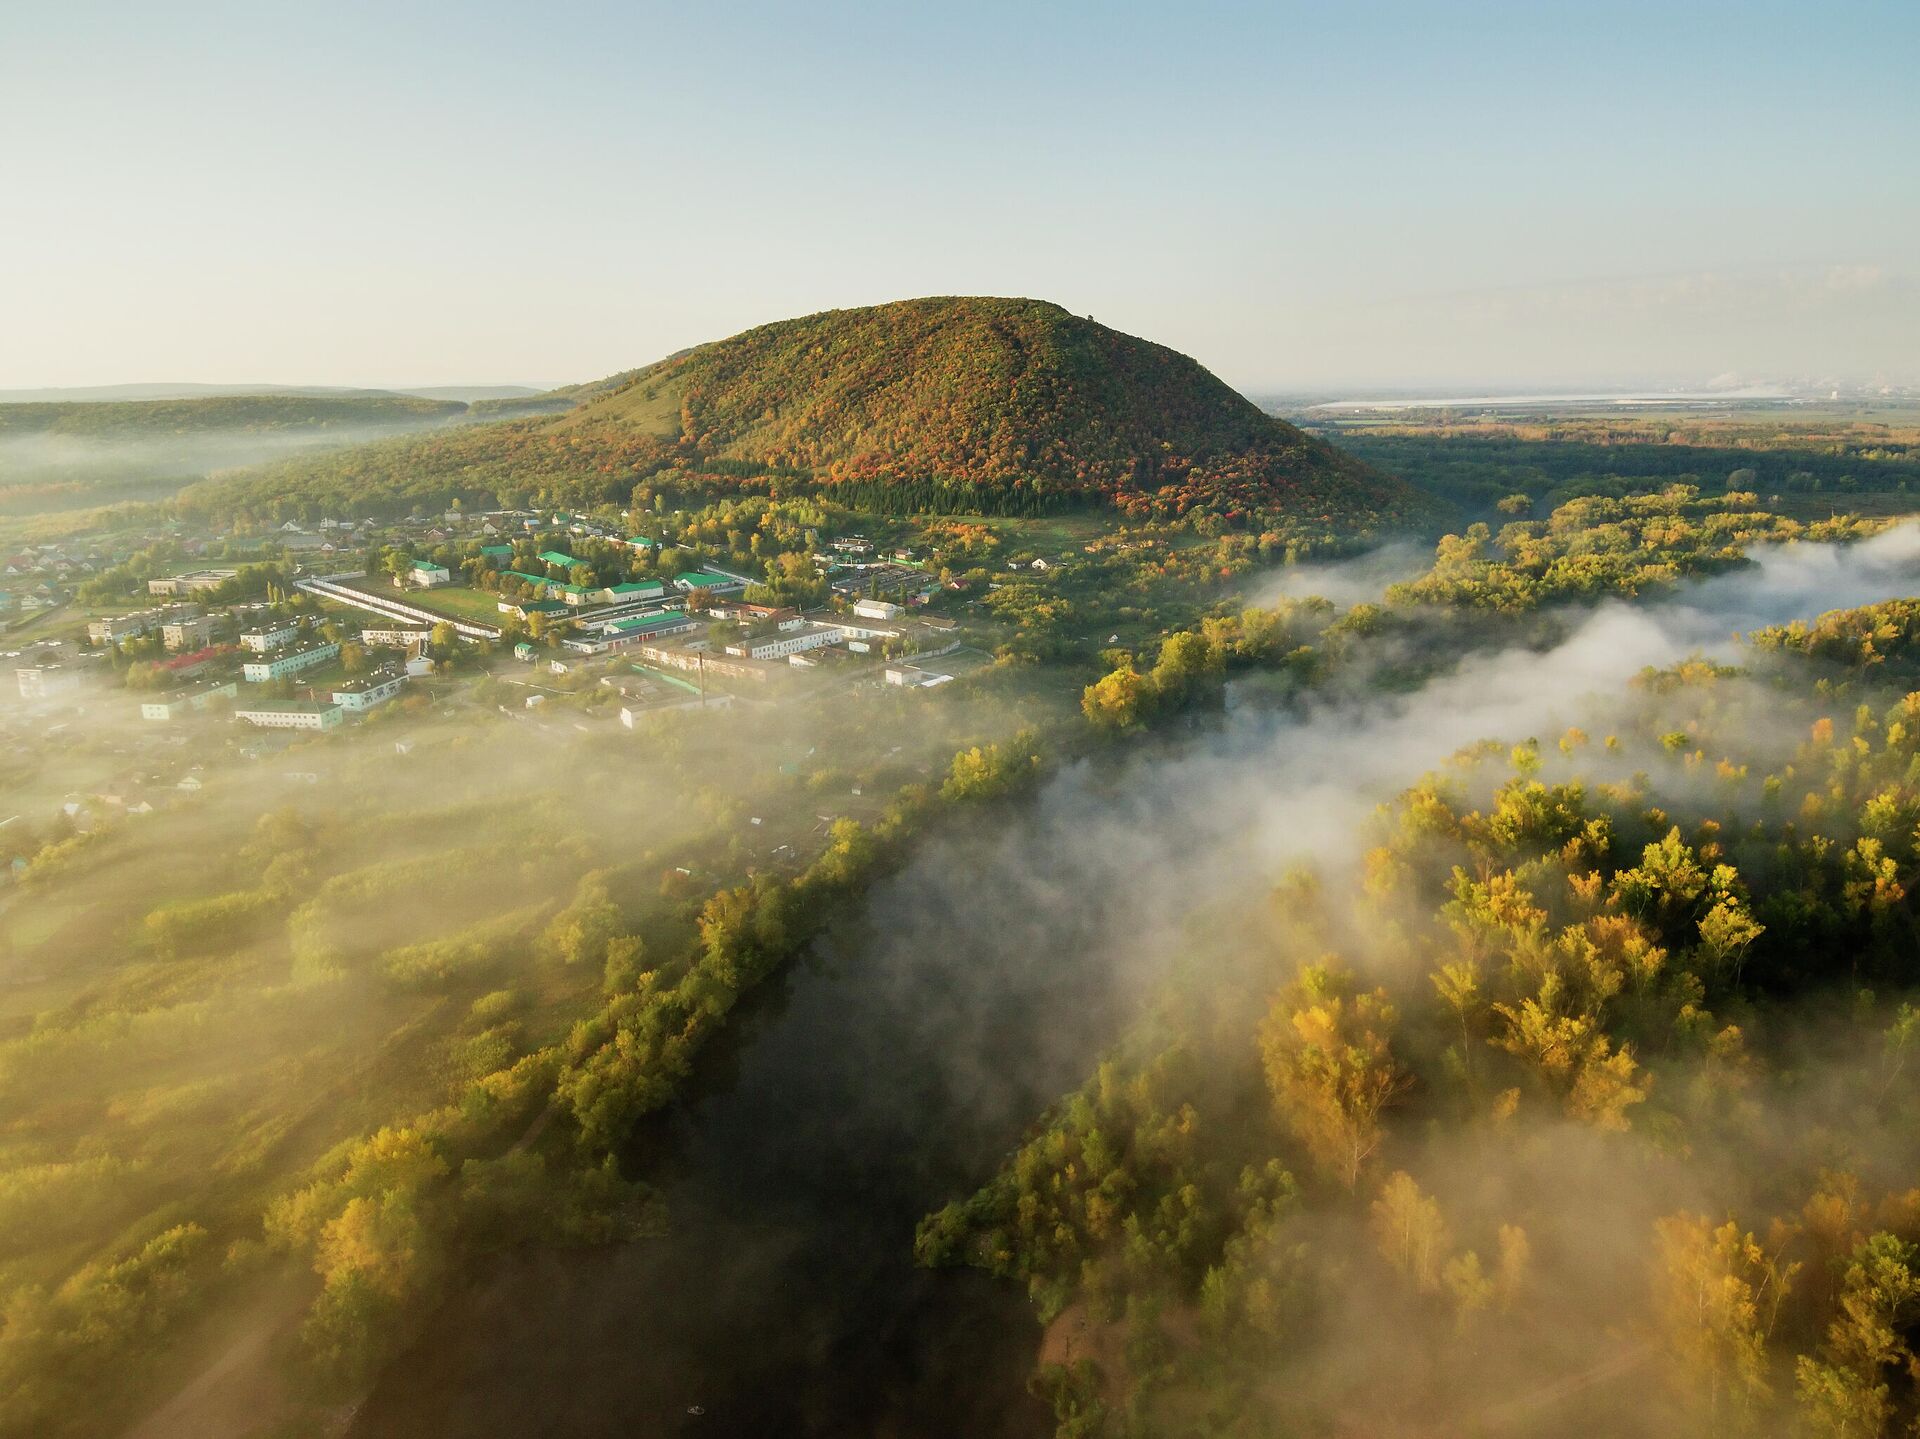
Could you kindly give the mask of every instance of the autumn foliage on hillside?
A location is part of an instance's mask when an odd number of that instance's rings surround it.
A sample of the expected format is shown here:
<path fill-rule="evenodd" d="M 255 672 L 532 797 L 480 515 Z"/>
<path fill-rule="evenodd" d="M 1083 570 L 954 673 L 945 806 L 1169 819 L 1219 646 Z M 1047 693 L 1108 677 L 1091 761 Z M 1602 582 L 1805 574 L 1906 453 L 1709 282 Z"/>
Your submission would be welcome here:
<path fill-rule="evenodd" d="M 277 468 L 271 478 L 238 476 L 203 490 L 198 501 L 231 506 L 274 498 L 339 507 L 517 491 L 566 501 L 624 497 L 621 487 L 641 478 L 694 478 L 748 486 L 820 484 L 857 507 L 897 512 L 1035 514 L 1081 505 L 1112 505 L 1132 517 L 1172 519 L 1203 510 L 1230 524 L 1277 520 L 1314 528 L 1372 528 L 1423 517 L 1426 503 L 1407 487 L 1265 413 L 1186 356 L 1033 300 L 940 298 L 828 313 L 763 326 L 643 369 L 564 415 L 449 432 Z"/>

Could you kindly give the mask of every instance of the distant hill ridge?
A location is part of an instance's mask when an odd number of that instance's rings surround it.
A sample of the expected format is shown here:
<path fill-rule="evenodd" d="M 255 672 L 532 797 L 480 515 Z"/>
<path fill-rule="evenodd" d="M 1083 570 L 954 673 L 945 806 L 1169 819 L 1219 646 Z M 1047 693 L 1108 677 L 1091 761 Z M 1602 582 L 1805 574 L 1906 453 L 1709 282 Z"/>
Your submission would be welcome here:
<path fill-rule="evenodd" d="M 374 387 L 154 382 L 116 385 L 0 390 L 0 405 L 200 400 L 248 396 L 299 396 L 321 398 L 359 398 L 408 397 L 469 402 L 529 398 L 546 393 L 546 388 L 515 385 L 460 385 L 409 387 Z"/>
<path fill-rule="evenodd" d="M 469 407 L 463 402 L 384 394 L 316 396 L 289 392 L 176 399 L 110 400 L 48 403 L 0 403 L 0 436 L 42 435 L 112 440 L 225 431 L 323 430 L 418 426 L 464 417 Z"/>
<path fill-rule="evenodd" d="M 1202 508 L 1230 523 L 1292 521 L 1339 528 L 1380 527 L 1424 516 L 1426 503 L 1412 489 L 1264 412 L 1187 356 L 1032 299 L 941 297 L 835 311 L 764 325 L 604 381 L 542 398 L 578 400 L 562 414 L 491 425 L 470 425 L 284 465 L 192 492 L 196 504 L 359 504 L 532 490 L 560 500 L 621 499 L 644 478 L 787 476 L 820 484 L 850 503 L 899 511 L 1034 513 L 1068 504 L 1110 504 L 1138 517 L 1175 517 Z"/>

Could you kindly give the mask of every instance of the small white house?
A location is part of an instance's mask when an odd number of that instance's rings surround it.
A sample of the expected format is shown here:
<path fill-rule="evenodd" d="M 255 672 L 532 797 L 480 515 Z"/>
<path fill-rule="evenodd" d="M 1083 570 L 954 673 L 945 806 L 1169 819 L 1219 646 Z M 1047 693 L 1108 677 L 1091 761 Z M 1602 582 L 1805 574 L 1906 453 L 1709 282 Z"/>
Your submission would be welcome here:
<path fill-rule="evenodd" d="M 409 571 L 407 582 L 418 588 L 433 588 L 451 583 L 451 572 L 445 567 L 425 561 L 416 561 Z"/>
<path fill-rule="evenodd" d="M 852 607 L 853 614 L 860 617 L 877 620 L 892 620 L 897 618 L 904 612 L 900 605 L 884 600 L 870 598 L 857 601 Z"/>

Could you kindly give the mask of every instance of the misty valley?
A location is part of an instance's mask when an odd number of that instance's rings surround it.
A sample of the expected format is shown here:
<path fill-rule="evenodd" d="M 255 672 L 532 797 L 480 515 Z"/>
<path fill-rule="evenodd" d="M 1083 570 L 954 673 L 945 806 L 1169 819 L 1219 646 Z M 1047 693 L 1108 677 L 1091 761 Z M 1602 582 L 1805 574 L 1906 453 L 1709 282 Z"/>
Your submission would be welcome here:
<path fill-rule="evenodd" d="M 1920 1417 L 1920 415 L 1907 398 L 1426 408 L 1247 400 L 1188 357 L 1039 301 L 940 298 L 781 320 L 588 385 L 480 396 L 300 392 L 0 403 L 0 1436 L 983 1435 L 1043 1436 L 1900 1435 Z"/>

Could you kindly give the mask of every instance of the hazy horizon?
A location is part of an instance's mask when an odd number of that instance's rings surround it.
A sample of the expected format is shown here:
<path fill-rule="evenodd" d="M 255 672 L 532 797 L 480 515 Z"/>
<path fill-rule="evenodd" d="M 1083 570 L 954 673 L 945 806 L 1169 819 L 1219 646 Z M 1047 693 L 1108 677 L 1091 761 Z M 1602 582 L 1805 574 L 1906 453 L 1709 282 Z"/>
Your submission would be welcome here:
<path fill-rule="evenodd" d="M 17 139 L 1 160 L 12 216 L 0 229 L 0 306 L 10 318 L 0 389 L 162 382 L 401 388 L 595 379 L 776 318 L 927 294 L 1034 295 L 1188 353 L 1243 391 L 1699 386 L 1728 374 L 1757 382 L 1920 382 L 1919 106 L 1907 78 L 1920 10 L 1864 0 L 1830 6 L 1594 4 L 1577 12 L 1518 5 L 1304 7 L 992 6 L 908 13 L 860 4 L 699 12 L 656 6 L 468 7 L 454 26 L 430 13 L 354 4 L 268 16 L 196 2 L 158 12 L 97 1 L 0 17 L 0 120 Z"/>
<path fill-rule="evenodd" d="M 1920 379 L 1793 376 L 1779 380 L 1723 375 L 1690 384 L 1636 375 L 1584 385 L 1577 380 L 1511 380 L 1497 376 L 1423 382 L 1357 381 L 1351 384 L 1239 385 L 1234 389 L 1259 403 L 1312 403 L 1318 408 L 1430 407 L 1436 404 L 1506 406 L 1644 401 L 1696 405 L 1730 402 L 1784 402 L 1820 398 L 1820 391 L 1835 385 L 1844 398 L 1854 399 L 1882 384 L 1909 398 Z M 493 379 L 415 383 L 305 383 L 295 380 L 176 381 L 143 379 L 65 386 L 0 388 L 0 404 L 115 402 L 283 394 L 337 395 L 376 394 L 460 399 L 460 392 L 515 392 L 531 396 L 607 377 L 585 375 L 543 382 Z"/>

